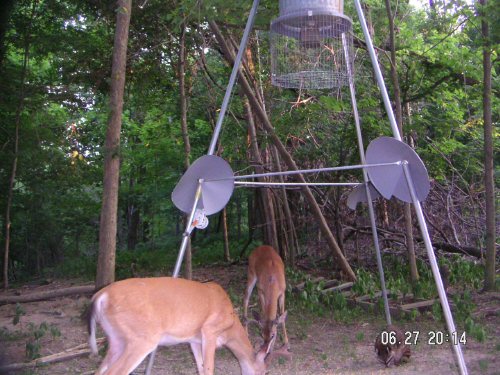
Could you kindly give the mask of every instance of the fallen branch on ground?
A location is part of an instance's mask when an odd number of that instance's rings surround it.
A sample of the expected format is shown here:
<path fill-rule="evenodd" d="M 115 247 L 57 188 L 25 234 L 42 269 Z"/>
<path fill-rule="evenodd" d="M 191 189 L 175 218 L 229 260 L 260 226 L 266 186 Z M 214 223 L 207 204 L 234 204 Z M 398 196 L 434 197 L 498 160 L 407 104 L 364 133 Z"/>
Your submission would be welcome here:
<path fill-rule="evenodd" d="M 433 241 L 432 244 L 434 248 L 445 252 L 452 253 L 462 254 L 466 255 L 473 256 L 480 259 L 483 255 L 482 250 L 479 248 L 472 246 L 457 245 L 446 242 L 439 242 Z M 404 236 L 404 234 L 400 232 L 395 232 L 380 228 L 377 228 L 377 232 L 379 233 L 381 241 L 388 241 L 400 243 L 399 238 Z M 348 238 L 357 232 L 362 233 L 367 235 L 372 233 L 370 227 L 365 226 L 363 227 L 346 227 L 350 230 L 344 237 L 344 239 Z M 414 239 L 419 242 L 423 242 L 423 238 L 415 235 Z"/>
<path fill-rule="evenodd" d="M 78 286 L 61 289 L 44 291 L 40 292 L 17 296 L 0 296 L 0 305 L 6 304 L 19 303 L 31 302 L 56 298 L 79 294 L 92 294 L 95 290 L 95 285 L 85 285 L 83 286 Z"/>
<path fill-rule="evenodd" d="M 352 282 L 346 282 L 348 283 L 341 284 L 341 285 L 321 290 L 321 293 L 338 292 L 339 292 L 345 289 L 349 289 L 355 284 Z"/>
<path fill-rule="evenodd" d="M 87 343 L 84 343 L 72 348 L 70 348 L 62 352 L 50 355 L 44 357 L 38 358 L 32 361 L 23 363 L 17 363 L 1 366 L 0 367 L 0 373 L 9 373 L 10 371 L 14 371 L 29 368 L 33 368 L 51 363 L 61 362 L 83 356 L 91 353 L 91 349 L 89 348 Z M 101 345 L 105 342 L 106 338 L 100 338 L 96 340 L 98 345 Z"/>
<path fill-rule="evenodd" d="M 481 249 L 475 248 L 477 247 L 467 246 L 455 245 L 448 243 L 433 242 L 433 246 L 438 249 L 446 252 L 451 253 L 463 254 L 476 257 L 477 258 L 481 258 L 482 254 Z"/>

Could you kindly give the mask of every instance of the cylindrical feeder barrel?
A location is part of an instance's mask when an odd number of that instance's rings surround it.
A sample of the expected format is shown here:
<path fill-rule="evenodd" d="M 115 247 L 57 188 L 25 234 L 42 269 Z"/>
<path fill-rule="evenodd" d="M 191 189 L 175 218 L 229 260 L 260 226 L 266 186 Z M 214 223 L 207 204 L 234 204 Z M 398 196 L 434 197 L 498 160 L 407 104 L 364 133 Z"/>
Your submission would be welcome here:
<path fill-rule="evenodd" d="M 280 17 L 272 21 L 270 34 L 271 50 L 271 77 L 273 85 L 285 88 L 320 89 L 341 87 L 349 84 L 349 76 L 346 64 L 351 64 L 351 73 L 353 68 L 352 59 L 346 59 L 342 35 L 346 35 L 344 39 L 350 52 L 348 56 L 355 56 L 352 52 L 352 21 L 343 14 L 343 0 L 280 0 Z"/>

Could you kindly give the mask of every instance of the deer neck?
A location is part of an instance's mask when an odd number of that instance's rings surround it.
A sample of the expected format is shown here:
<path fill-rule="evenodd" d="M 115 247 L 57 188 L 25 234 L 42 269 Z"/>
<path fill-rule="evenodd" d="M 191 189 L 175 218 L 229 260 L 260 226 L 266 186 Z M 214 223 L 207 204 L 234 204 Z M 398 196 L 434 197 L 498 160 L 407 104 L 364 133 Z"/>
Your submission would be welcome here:
<path fill-rule="evenodd" d="M 264 319 L 271 321 L 276 319 L 277 314 L 278 300 L 280 293 L 277 283 L 275 282 L 267 284 L 267 290 L 264 292 L 265 289 L 261 289 L 263 290 L 258 292 L 264 294 L 264 298 L 262 298 L 265 302 L 264 306 L 262 306 L 263 311 L 262 312 L 264 315 Z"/>
<path fill-rule="evenodd" d="M 253 350 L 253 348 L 243 327 L 239 321 L 234 322 L 233 326 L 230 331 L 230 334 L 225 344 L 228 349 L 230 349 L 237 359 L 240 365 L 243 375 L 252 375 L 260 373 L 257 369 L 259 365 L 258 360 Z"/>

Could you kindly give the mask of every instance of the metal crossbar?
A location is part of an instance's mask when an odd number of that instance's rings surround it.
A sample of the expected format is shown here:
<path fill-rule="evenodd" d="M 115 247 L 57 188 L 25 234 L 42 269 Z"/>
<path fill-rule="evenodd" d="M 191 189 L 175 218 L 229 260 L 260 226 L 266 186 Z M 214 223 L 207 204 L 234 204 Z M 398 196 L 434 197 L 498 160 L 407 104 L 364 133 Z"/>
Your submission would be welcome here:
<path fill-rule="evenodd" d="M 302 174 L 314 173 L 327 172 L 360 169 L 375 167 L 388 166 L 395 165 L 393 166 L 401 165 L 402 161 L 395 161 L 397 162 L 382 163 L 372 164 L 358 165 L 335 167 L 331 167 L 312 169 L 294 170 L 290 171 L 274 172 L 265 173 L 234 176 L 230 178 L 216 179 L 205 179 L 205 182 L 221 181 L 226 180 L 232 179 L 237 180 L 254 178 L 263 177 L 280 176 Z"/>

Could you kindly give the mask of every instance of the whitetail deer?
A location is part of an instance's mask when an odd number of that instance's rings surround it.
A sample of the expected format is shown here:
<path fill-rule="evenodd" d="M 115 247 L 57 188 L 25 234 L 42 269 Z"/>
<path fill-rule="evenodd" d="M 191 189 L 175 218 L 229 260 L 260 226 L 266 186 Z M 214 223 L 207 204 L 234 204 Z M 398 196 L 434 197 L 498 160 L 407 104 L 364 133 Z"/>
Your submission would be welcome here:
<path fill-rule="evenodd" d="M 244 317 L 247 324 L 251 321 L 247 318 L 249 301 L 254 287 L 257 285 L 262 317 L 256 314 L 256 320 L 262 328 L 264 343 L 263 348 L 269 353 L 273 348 L 277 335 L 277 326 L 281 324 L 283 328 L 284 342 L 283 348 L 289 349 L 289 345 L 285 322 L 287 314 L 285 310 L 285 293 L 286 289 L 285 272 L 283 261 L 277 252 L 270 246 L 260 246 L 253 250 L 249 257 L 248 272 L 248 279 L 246 291 L 244 299 Z"/>
<path fill-rule="evenodd" d="M 230 349 L 238 360 L 243 375 L 264 375 L 270 358 L 263 349 L 254 354 L 253 348 L 227 294 L 217 283 L 203 283 L 177 278 L 161 277 L 159 278 L 135 278 L 116 282 L 102 289 L 93 296 L 89 319 L 89 344 L 93 352 L 97 354 L 96 335 L 96 322 L 100 323 L 108 340 L 108 351 L 96 374 L 117 375 L 130 374 L 157 345 L 167 346 L 182 343 L 189 343 L 200 375 L 212 375 L 214 371 L 214 358 L 216 347 L 223 345 Z"/>

